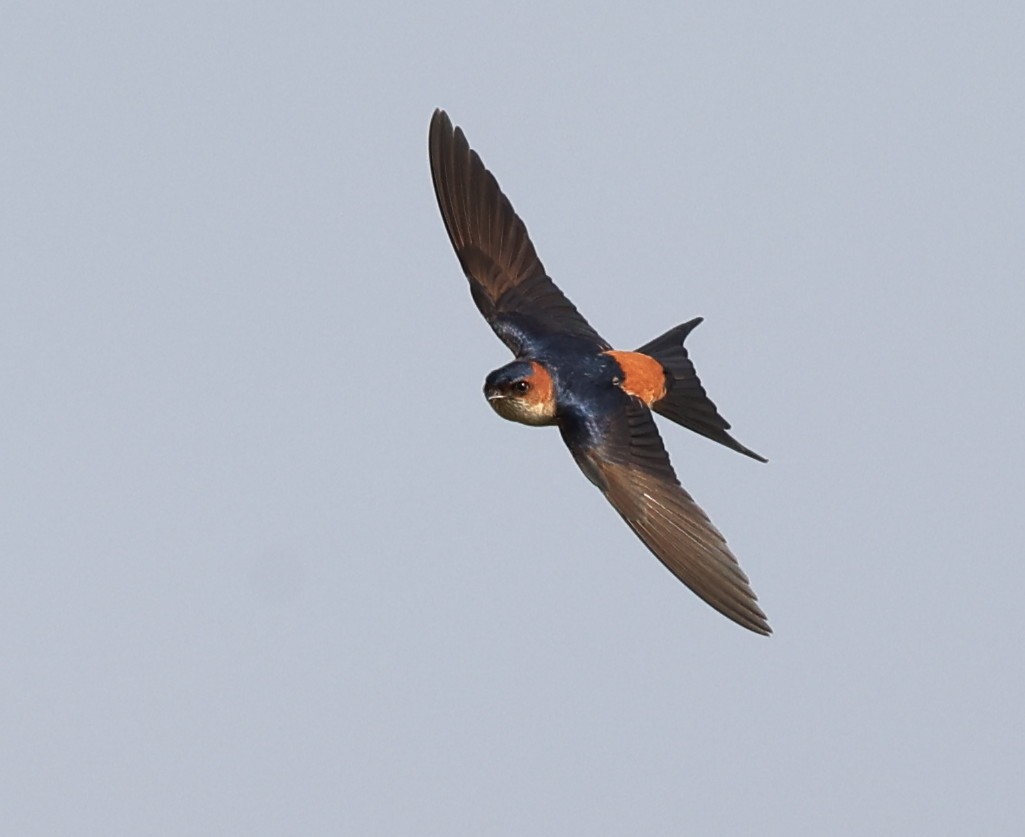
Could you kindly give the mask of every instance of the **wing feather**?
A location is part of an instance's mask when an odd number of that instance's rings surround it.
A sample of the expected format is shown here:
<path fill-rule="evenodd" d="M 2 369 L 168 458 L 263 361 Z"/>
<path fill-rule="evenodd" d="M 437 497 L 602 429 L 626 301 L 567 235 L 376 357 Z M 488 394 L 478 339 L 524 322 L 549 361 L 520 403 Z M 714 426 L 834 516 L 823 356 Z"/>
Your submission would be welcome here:
<path fill-rule="evenodd" d="M 609 347 L 547 275 L 522 222 L 492 175 L 469 145 L 461 129 L 454 127 L 444 111 L 438 109 L 432 117 L 429 134 L 429 152 L 433 182 L 440 210 L 449 236 L 463 270 L 470 282 L 472 296 L 482 314 L 503 341 L 517 354 L 521 354 L 529 343 L 552 333 L 563 333 L 586 339 L 601 351 Z"/>
<path fill-rule="evenodd" d="M 638 399 L 625 395 L 621 407 L 600 417 L 568 416 L 560 425 L 565 440 L 578 464 L 655 556 L 683 583 L 716 610 L 749 630 L 766 635 L 772 632 L 748 579 L 720 533 L 688 493 L 680 486 L 649 410 Z"/>

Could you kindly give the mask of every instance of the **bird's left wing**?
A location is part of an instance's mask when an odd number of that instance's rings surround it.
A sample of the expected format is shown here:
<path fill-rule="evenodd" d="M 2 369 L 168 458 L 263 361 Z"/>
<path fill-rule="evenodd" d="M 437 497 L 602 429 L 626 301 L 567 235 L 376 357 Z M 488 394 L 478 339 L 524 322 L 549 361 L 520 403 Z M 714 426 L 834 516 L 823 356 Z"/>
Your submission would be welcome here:
<path fill-rule="evenodd" d="M 610 348 L 547 275 L 522 222 L 477 153 L 471 149 L 462 130 L 453 126 L 445 111 L 435 110 L 429 132 L 429 155 L 434 188 L 445 226 L 462 268 L 470 283 L 472 296 L 482 314 L 498 335 L 515 354 L 524 354 L 530 344 L 552 334 L 566 334 L 585 339 L 600 351 Z"/>
<path fill-rule="evenodd" d="M 747 629 L 767 636 L 772 631 L 747 578 L 721 534 L 687 492 L 680 486 L 649 410 L 639 400 L 623 393 L 618 406 L 597 416 L 572 412 L 559 422 L 563 438 L 584 474 L 597 486 L 641 540 L 675 576 L 712 607 Z"/>

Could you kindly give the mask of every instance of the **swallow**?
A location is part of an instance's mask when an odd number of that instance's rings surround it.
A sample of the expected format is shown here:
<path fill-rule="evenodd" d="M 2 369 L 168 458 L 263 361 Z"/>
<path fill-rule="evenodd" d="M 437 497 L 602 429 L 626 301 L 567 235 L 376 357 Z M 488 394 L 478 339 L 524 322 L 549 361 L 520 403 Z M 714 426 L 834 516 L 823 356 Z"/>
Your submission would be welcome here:
<path fill-rule="evenodd" d="M 615 350 L 590 325 L 548 275 L 519 216 L 462 132 L 441 109 L 434 111 L 429 130 L 429 156 L 434 189 L 444 224 L 478 310 L 516 359 L 490 373 L 483 384 L 486 401 L 502 418 L 532 426 L 556 426 L 576 463 L 652 553 L 686 586 L 720 613 L 752 632 L 767 635 L 772 632 L 748 579 L 720 533 L 679 482 L 652 416 L 653 412 L 760 462 L 768 461 L 729 435 L 730 426 L 706 394 L 683 343 L 702 317 L 678 325 L 633 352 Z"/>

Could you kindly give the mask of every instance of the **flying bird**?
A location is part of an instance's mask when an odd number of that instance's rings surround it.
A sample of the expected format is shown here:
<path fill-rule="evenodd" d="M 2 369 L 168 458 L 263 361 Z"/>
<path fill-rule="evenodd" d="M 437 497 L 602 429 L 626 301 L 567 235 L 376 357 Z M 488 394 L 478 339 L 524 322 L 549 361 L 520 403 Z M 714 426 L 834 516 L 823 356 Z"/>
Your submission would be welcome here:
<path fill-rule="evenodd" d="M 682 342 L 703 319 L 697 318 L 673 328 L 633 352 L 614 350 L 589 324 L 547 274 L 520 218 L 462 132 L 441 109 L 434 111 L 429 130 L 429 154 L 434 188 L 444 223 L 478 309 L 516 359 L 487 375 L 483 393 L 494 410 L 506 419 L 534 426 L 556 425 L 577 464 L 653 554 L 685 585 L 723 615 L 753 632 L 767 635 L 772 632 L 748 580 L 719 531 L 678 482 L 651 411 L 761 462 L 767 461 L 729 435 L 730 424 L 722 417 L 702 386 Z"/>

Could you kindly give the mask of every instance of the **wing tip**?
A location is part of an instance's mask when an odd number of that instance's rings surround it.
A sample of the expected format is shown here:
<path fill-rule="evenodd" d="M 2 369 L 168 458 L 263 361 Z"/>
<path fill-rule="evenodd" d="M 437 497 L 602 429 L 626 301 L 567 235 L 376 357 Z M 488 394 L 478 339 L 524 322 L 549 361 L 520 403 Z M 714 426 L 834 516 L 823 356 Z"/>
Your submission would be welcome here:
<path fill-rule="evenodd" d="M 735 599 L 728 603 L 705 596 L 689 584 L 687 584 L 697 595 L 714 609 L 738 625 L 756 634 L 764 636 L 770 636 L 774 633 L 767 617 L 758 604 L 757 597 L 746 582 L 741 590 L 742 600 Z"/>
<path fill-rule="evenodd" d="M 439 107 L 434 109 L 431 119 L 430 125 L 432 133 L 437 128 L 444 127 L 446 124 L 451 125 L 451 121 L 444 109 Z"/>
<path fill-rule="evenodd" d="M 752 632 L 764 636 L 773 636 L 773 630 L 766 619 L 764 617 L 757 621 L 738 623 Z"/>

